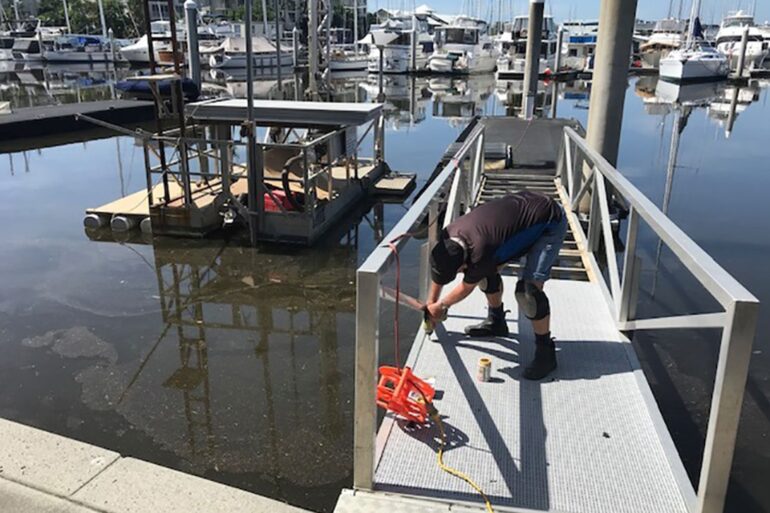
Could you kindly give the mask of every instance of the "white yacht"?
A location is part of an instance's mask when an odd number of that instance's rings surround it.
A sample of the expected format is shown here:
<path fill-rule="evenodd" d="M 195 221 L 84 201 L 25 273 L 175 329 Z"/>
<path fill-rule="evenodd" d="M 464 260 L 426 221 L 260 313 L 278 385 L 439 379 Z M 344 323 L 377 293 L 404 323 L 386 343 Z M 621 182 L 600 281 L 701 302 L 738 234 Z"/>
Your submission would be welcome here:
<path fill-rule="evenodd" d="M 218 46 L 201 50 L 201 59 L 207 56 L 210 67 L 214 69 L 225 68 L 245 68 L 247 63 L 246 46 L 246 39 L 241 37 L 228 37 Z M 252 40 L 252 60 L 254 68 L 270 68 L 274 69 L 278 67 L 278 58 L 275 44 L 263 36 L 254 36 Z M 281 46 L 280 63 L 281 68 L 293 66 L 293 53 L 291 49 Z"/>
<path fill-rule="evenodd" d="M 674 18 L 667 18 L 656 22 L 652 34 L 639 47 L 640 56 L 644 67 L 653 68 L 658 68 L 660 65 L 660 60 L 672 51 L 680 48 L 685 40 L 686 35 L 687 21 Z"/>
<path fill-rule="evenodd" d="M 432 72 L 441 73 L 468 74 L 494 71 L 499 53 L 488 33 L 487 23 L 483 20 L 466 16 L 458 16 L 450 24 L 436 29 L 436 48 L 428 61 L 428 67 Z"/>
<path fill-rule="evenodd" d="M 727 58 L 703 40 L 700 22 L 698 18 L 700 0 L 694 0 L 690 19 L 694 20 L 689 30 L 686 43 L 681 48 L 673 50 L 660 60 L 659 73 L 661 79 L 678 82 L 715 80 L 724 79 L 728 74 L 729 70 Z"/>
<path fill-rule="evenodd" d="M 368 72 L 379 73 L 380 69 L 380 48 L 382 48 L 382 64 L 384 73 L 407 73 L 426 69 L 430 57 L 434 51 L 434 27 L 439 23 L 434 15 L 407 15 L 391 18 L 380 24 L 371 26 L 369 34 L 360 42 L 368 45 L 370 49 L 368 55 Z M 413 61 L 412 57 L 412 40 L 416 37 L 414 44 L 416 50 Z"/>
<path fill-rule="evenodd" d="M 528 16 L 516 16 L 510 29 L 505 31 L 498 40 L 499 56 L 497 60 L 497 72 L 524 72 L 526 54 L 528 23 Z M 538 72 L 542 74 L 549 70 L 553 71 L 557 46 L 557 26 L 551 16 L 545 16 L 543 20 L 540 59 Z"/>
<path fill-rule="evenodd" d="M 763 31 L 755 25 L 753 15 L 739 11 L 730 14 L 723 19 L 716 37 L 716 48 L 728 57 L 730 68 L 737 69 L 740 54 L 741 42 L 744 29 L 748 27 L 748 38 L 745 57 L 745 69 L 759 68 L 768 54 L 768 41 L 764 36 Z"/>
<path fill-rule="evenodd" d="M 171 51 L 170 30 L 170 21 L 153 21 L 150 26 L 154 38 L 160 38 L 153 40 L 153 49 L 156 63 L 164 64 L 172 60 L 167 55 Z M 120 53 L 123 59 L 134 65 L 145 66 L 150 63 L 148 44 L 148 37 L 146 33 L 132 44 L 120 47 Z M 219 44 L 223 38 L 222 34 L 233 33 L 232 25 L 226 25 L 216 26 L 210 25 L 205 27 L 199 27 L 198 37 L 200 52 Z M 177 27 L 177 40 L 181 46 L 186 45 L 186 31 Z"/>
<path fill-rule="evenodd" d="M 585 21 L 581 20 L 571 20 L 563 22 L 562 26 L 565 31 L 562 50 L 562 65 L 567 68 L 581 71 L 592 69 L 597 42 L 598 28 L 598 21 L 594 20 Z"/>

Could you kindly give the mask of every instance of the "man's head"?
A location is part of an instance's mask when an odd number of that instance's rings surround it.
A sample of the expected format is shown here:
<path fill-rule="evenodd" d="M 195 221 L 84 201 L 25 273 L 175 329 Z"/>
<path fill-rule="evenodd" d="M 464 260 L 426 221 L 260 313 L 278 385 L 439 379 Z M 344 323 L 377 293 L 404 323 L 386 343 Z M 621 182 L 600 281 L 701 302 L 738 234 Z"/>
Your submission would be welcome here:
<path fill-rule="evenodd" d="M 433 282 L 439 285 L 445 285 L 454 280 L 457 274 L 465 264 L 465 252 L 463 247 L 457 242 L 449 238 L 445 231 L 431 252 L 430 262 L 431 266 L 431 275 Z"/>

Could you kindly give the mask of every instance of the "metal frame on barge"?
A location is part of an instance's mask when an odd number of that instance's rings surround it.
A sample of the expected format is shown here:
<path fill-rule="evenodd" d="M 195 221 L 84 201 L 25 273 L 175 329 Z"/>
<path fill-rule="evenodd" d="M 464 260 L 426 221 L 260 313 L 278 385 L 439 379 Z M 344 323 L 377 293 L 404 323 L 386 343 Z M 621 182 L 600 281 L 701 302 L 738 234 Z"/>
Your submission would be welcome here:
<path fill-rule="evenodd" d="M 252 242 L 265 241 L 312 244 L 342 215 L 364 196 L 374 190 L 374 184 L 390 171 L 384 161 L 384 117 L 381 104 L 257 101 L 249 102 L 245 99 L 216 99 L 186 104 L 184 136 L 179 128 L 155 134 L 141 134 L 146 168 L 146 192 L 86 211 L 94 225 L 102 225 L 109 221 L 115 230 L 149 222 L 153 233 L 188 236 L 202 236 L 239 219 L 248 226 Z M 369 132 L 373 132 L 372 158 L 359 158 L 360 149 Z M 262 140 L 258 142 L 258 129 L 264 131 Z M 170 147 L 174 152 L 170 159 L 165 154 Z M 239 154 L 246 157 L 243 162 L 237 162 Z"/>

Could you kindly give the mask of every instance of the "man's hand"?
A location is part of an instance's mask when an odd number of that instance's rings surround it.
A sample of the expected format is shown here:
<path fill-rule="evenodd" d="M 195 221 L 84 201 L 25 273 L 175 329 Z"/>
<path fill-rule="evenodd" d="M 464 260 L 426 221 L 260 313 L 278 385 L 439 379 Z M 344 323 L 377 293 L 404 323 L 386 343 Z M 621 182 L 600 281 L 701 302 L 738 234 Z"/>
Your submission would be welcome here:
<path fill-rule="evenodd" d="M 445 320 L 447 312 L 447 309 L 442 302 L 433 302 L 435 303 L 428 304 L 426 308 L 431 321 L 434 323 L 439 322 Z"/>

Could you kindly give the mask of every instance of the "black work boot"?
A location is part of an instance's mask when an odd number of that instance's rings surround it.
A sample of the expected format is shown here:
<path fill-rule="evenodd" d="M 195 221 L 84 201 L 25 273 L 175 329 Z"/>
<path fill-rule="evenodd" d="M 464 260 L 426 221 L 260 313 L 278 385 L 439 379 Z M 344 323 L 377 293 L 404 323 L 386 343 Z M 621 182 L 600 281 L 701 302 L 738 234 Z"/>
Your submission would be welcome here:
<path fill-rule="evenodd" d="M 488 315 L 485 320 L 478 324 L 466 327 L 465 330 L 466 335 L 478 337 L 509 336 L 509 330 L 505 318 L 505 312 L 504 307 L 502 304 L 499 308 L 488 307 Z"/>
<path fill-rule="evenodd" d="M 536 345 L 535 356 L 533 360 L 525 369 L 523 373 L 524 378 L 530 380 L 539 380 L 545 377 L 556 369 L 557 365 L 554 340 L 550 337 L 550 332 L 543 335 L 536 335 Z"/>

